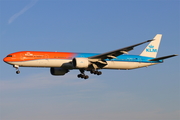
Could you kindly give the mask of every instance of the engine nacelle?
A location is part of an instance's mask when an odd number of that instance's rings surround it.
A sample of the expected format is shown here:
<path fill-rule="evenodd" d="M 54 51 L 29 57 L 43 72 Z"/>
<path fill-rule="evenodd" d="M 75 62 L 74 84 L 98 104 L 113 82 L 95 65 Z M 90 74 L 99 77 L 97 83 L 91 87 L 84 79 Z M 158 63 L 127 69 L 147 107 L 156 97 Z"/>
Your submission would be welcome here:
<path fill-rule="evenodd" d="M 74 58 L 72 61 L 74 67 L 77 68 L 88 68 L 88 67 L 90 64 L 89 60 L 87 59 L 89 58 Z"/>
<path fill-rule="evenodd" d="M 68 72 L 70 71 L 67 69 L 62 68 L 58 67 L 51 67 L 50 70 L 51 75 L 60 75 L 58 76 L 63 75 L 64 75 Z"/>

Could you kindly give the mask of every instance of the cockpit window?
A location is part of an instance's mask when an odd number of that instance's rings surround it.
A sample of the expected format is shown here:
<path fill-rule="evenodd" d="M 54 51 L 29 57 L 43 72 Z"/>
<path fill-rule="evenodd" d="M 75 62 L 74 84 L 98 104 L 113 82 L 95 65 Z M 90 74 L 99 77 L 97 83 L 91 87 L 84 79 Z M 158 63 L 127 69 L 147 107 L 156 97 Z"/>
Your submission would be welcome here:
<path fill-rule="evenodd" d="M 8 55 L 5 57 L 12 57 L 12 55 Z"/>

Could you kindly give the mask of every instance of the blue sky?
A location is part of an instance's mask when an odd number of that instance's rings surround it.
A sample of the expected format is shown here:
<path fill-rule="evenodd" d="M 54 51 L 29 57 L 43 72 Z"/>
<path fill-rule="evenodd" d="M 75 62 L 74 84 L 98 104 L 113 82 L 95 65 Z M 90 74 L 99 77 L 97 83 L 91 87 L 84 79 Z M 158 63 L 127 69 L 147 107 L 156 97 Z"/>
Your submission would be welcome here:
<path fill-rule="evenodd" d="M 87 120 L 117 120 L 121 119 L 126 120 L 180 120 L 180 61 L 179 56 L 165 60 L 163 64 L 128 71 L 114 70 L 102 70 L 103 75 L 99 76 L 91 75 L 89 80 L 83 80 L 76 77 L 79 71 L 74 70 L 62 77 L 51 76 L 48 68 L 20 68 L 22 74 L 16 75 L 15 70 L 12 66 L 5 64 L 2 60 L 6 55 L 13 52 L 26 50 L 33 51 L 49 51 L 101 53 L 106 52 L 124 47 L 144 41 L 152 38 L 157 34 L 163 34 L 162 42 L 159 50 L 158 57 L 173 54 L 180 54 L 179 47 L 180 49 L 180 2 L 177 0 L 149 0 L 145 1 L 139 0 L 63 0 L 22 0 L 1 0 L 0 3 L 0 68 L 0 119 L 3 120 Z M 140 54 L 146 46 L 145 44 L 134 49 L 130 54 Z"/>

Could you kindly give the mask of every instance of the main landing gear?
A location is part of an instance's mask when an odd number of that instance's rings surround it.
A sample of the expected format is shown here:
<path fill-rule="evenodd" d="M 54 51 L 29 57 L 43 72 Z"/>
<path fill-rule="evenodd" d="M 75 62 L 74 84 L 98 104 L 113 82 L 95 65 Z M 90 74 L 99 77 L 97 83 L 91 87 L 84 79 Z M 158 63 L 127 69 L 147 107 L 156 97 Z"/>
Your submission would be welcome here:
<path fill-rule="evenodd" d="M 90 77 L 88 75 L 82 74 L 78 74 L 78 76 L 76 77 L 81 78 L 88 79 Z"/>
<path fill-rule="evenodd" d="M 78 74 L 77 77 L 80 78 L 88 79 L 89 77 L 87 74 L 86 76 L 84 72 L 86 71 L 84 69 L 80 69 L 81 74 Z"/>
<path fill-rule="evenodd" d="M 19 74 L 20 73 L 19 66 L 17 65 L 13 65 L 14 68 L 16 68 L 16 74 Z"/>
<path fill-rule="evenodd" d="M 87 74 L 86 76 L 84 72 L 86 71 L 84 69 L 80 69 L 81 74 L 78 74 L 77 77 L 80 78 L 88 79 L 89 77 Z M 101 75 L 103 73 L 101 71 L 91 70 L 90 73 L 93 74 L 97 75 Z"/>
<path fill-rule="evenodd" d="M 100 75 L 103 73 L 100 71 L 91 70 L 90 72 L 91 74 Z"/>

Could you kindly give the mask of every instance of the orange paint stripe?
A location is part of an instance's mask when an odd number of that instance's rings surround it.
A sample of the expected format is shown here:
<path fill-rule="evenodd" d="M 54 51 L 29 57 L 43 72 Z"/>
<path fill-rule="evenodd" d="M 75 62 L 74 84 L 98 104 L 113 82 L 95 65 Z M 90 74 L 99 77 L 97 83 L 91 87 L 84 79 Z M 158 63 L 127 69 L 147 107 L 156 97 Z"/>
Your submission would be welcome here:
<path fill-rule="evenodd" d="M 31 60 L 46 59 L 72 59 L 76 54 L 77 53 L 63 52 L 46 52 L 30 51 L 24 51 L 20 52 L 16 52 L 9 55 L 12 55 L 12 57 L 7 57 L 3 60 L 8 61 L 27 61 Z"/>

